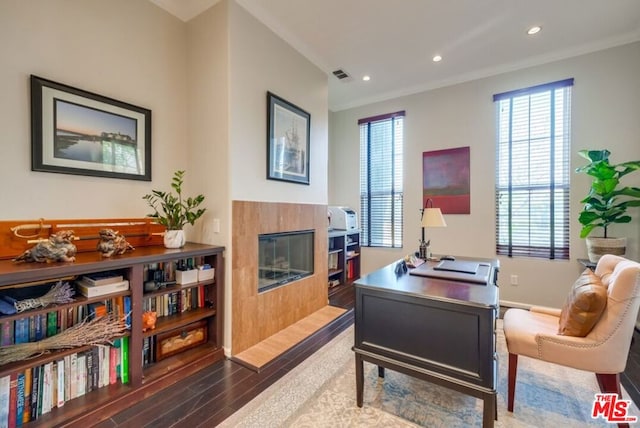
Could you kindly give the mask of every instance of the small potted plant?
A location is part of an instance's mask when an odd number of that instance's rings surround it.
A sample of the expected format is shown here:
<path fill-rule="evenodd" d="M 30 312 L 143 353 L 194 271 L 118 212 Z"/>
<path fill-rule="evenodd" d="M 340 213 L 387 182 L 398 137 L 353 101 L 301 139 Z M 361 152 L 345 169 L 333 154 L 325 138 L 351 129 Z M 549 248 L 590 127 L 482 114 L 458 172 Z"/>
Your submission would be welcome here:
<path fill-rule="evenodd" d="M 168 248 L 181 248 L 185 243 L 183 227 L 187 224 L 194 225 L 195 221 L 203 215 L 207 208 L 198 208 L 205 198 L 201 193 L 195 197 L 184 198 L 182 195 L 182 187 L 184 180 L 185 171 L 176 171 L 171 182 L 171 186 L 175 191 L 175 193 L 155 190 L 143 197 L 154 212 L 146 216 L 155 218 L 158 223 L 166 227 L 166 231 L 164 237 L 164 245 Z"/>
<path fill-rule="evenodd" d="M 629 223 L 632 217 L 627 212 L 628 208 L 640 206 L 640 187 L 620 187 L 620 178 L 640 169 L 640 160 L 624 162 L 616 165 L 610 164 L 609 159 L 610 152 L 606 150 L 580 150 L 579 155 L 590 161 L 587 165 L 577 168 L 575 172 L 582 172 L 592 177 L 591 187 L 589 193 L 581 202 L 585 204 L 578 220 L 582 226 L 580 237 L 586 239 L 590 262 L 596 263 L 603 254 L 613 254 L 624 255 L 626 250 L 626 238 L 615 238 L 608 236 L 608 226 L 615 223 Z M 594 229 L 599 227 L 603 228 L 604 233 L 602 237 L 592 237 L 588 236 Z"/>

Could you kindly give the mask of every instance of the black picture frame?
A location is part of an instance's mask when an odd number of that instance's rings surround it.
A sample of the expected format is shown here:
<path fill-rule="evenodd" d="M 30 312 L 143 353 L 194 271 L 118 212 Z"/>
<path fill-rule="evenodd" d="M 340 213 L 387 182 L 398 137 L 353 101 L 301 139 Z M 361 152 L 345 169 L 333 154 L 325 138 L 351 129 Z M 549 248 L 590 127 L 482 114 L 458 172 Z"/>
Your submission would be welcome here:
<path fill-rule="evenodd" d="M 32 171 L 37 171 L 135 180 L 151 181 L 151 114 L 150 110 L 39 77 L 31 74 Z"/>
<path fill-rule="evenodd" d="M 267 92 L 268 127 L 267 134 L 267 179 L 278 180 L 309 185 L 310 137 L 310 114 L 297 106 L 270 92 Z"/>

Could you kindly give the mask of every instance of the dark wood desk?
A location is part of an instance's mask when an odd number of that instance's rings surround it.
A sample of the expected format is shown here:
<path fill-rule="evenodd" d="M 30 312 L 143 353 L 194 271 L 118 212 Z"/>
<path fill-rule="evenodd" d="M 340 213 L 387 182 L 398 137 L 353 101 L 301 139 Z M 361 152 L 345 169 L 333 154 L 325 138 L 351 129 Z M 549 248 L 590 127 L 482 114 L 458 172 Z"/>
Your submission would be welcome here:
<path fill-rule="evenodd" d="M 499 294 L 497 285 L 498 259 L 472 259 L 490 264 L 491 268 L 489 283 L 485 285 L 417 276 L 406 273 L 396 274 L 396 262 L 355 281 L 356 298 L 355 307 L 355 343 L 354 347 L 356 366 L 357 405 L 362 408 L 364 382 L 363 361 L 378 365 L 382 377 L 386 368 L 400 372 L 438 384 L 484 400 L 483 415 L 483 427 L 492 427 L 496 418 L 497 370 L 495 327 L 499 309 Z"/>

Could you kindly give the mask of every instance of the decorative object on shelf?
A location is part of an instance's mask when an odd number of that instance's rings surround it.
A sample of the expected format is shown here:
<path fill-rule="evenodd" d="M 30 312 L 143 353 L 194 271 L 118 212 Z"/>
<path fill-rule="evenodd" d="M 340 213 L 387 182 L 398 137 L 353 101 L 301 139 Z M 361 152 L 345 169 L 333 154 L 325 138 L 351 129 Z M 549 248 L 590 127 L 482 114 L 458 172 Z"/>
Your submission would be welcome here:
<path fill-rule="evenodd" d="M 286 181 L 309 185 L 310 126 L 310 114 L 302 109 L 270 92 L 267 92 L 268 118 L 268 129 L 267 144 L 268 150 L 267 179 Z"/>
<path fill-rule="evenodd" d="M 182 328 L 158 334 L 156 341 L 156 356 L 157 362 L 169 356 L 179 353 L 199 345 L 207 341 L 207 326 L 205 321 L 198 321 Z"/>
<path fill-rule="evenodd" d="M 423 152 L 423 201 L 424 205 L 430 198 L 446 214 L 470 214 L 470 146 L 456 148 Z"/>
<path fill-rule="evenodd" d="M 419 259 L 426 260 L 431 256 L 429 249 L 430 240 L 425 242 L 425 227 L 445 227 L 447 226 L 440 209 L 433 207 L 433 199 L 427 199 L 425 206 L 421 211 L 421 220 L 422 232 L 419 250 Z"/>
<path fill-rule="evenodd" d="M 76 247 L 72 242 L 75 238 L 73 230 L 64 230 L 50 235 L 48 239 L 40 241 L 36 245 L 19 256 L 13 259 L 14 263 L 22 261 L 29 262 L 56 262 L 60 261 L 67 262 L 71 262 L 75 261 L 75 255 L 77 251 Z"/>
<path fill-rule="evenodd" d="M 8 346 L 0 347 L 0 366 L 11 362 L 23 360 L 41 355 L 48 351 L 73 348 L 90 345 L 111 344 L 114 339 L 123 335 L 127 331 L 123 319 L 120 319 L 113 315 L 107 315 L 105 316 L 84 321 L 69 328 L 54 336 L 48 337 L 37 342 L 22 343 Z"/>
<path fill-rule="evenodd" d="M 113 255 L 119 255 L 124 253 L 129 250 L 133 251 L 135 248 L 127 242 L 125 237 L 112 229 L 102 229 L 99 233 L 100 239 L 97 245 L 97 250 L 105 257 L 110 257 Z"/>
<path fill-rule="evenodd" d="M 150 193 L 142 197 L 155 212 L 146 216 L 155 218 L 158 223 L 166 227 L 166 231 L 164 237 L 164 243 L 166 248 L 180 248 L 185 245 L 185 240 L 183 228 L 186 224 L 194 225 L 195 221 L 203 215 L 207 208 L 198 208 L 205 198 L 202 194 L 193 197 L 183 198 L 182 193 L 182 186 L 184 182 L 184 177 L 185 171 L 179 170 L 174 173 L 171 184 L 176 193 L 154 190 Z"/>
<path fill-rule="evenodd" d="M 608 236 L 608 226 L 615 223 L 629 223 L 632 217 L 627 212 L 628 207 L 640 207 L 640 187 L 620 187 L 620 178 L 640 169 L 640 160 L 624 162 L 616 165 L 610 164 L 609 159 L 610 151 L 605 150 L 580 150 L 578 154 L 589 161 L 587 165 L 577 168 L 575 172 L 582 172 L 592 177 L 592 181 L 589 193 L 581 202 L 585 204 L 578 220 L 582 226 L 580 237 L 586 238 L 589 260 L 595 264 L 603 254 L 625 255 L 626 250 L 626 238 L 614 238 Z M 602 237 L 595 237 L 587 236 L 597 227 L 603 228 L 604 233 Z"/>
<path fill-rule="evenodd" d="M 52 304 L 60 304 L 69 303 L 74 301 L 73 295 L 75 294 L 72 286 L 67 282 L 58 281 L 45 295 L 37 298 L 33 298 L 17 301 L 14 304 L 15 308 L 18 313 L 28 310 L 42 307 L 46 307 Z"/>
<path fill-rule="evenodd" d="M 31 75 L 32 135 L 32 171 L 39 171 L 151 181 L 151 114 L 150 110 Z"/>
<path fill-rule="evenodd" d="M 146 311 L 142 313 L 142 318 L 143 332 L 144 332 L 155 329 L 157 317 L 157 313 L 154 311 Z"/>

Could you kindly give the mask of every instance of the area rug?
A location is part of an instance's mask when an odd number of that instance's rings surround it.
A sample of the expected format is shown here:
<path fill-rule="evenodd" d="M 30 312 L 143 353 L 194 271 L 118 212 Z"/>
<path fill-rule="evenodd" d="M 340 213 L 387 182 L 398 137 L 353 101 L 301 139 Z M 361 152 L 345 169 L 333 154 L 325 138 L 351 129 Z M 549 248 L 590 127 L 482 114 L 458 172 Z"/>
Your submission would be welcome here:
<path fill-rule="evenodd" d="M 385 380 L 378 379 L 376 366 L 365 362 L 364 407 L 356 407 L 355 366 L 353 351 L 353 327 L 350 327 L 221 424 L 221 427 L 293 427 L 326 428 L 345 427 L 482 427 L 482 401 L 448 389 L 389 370 L 385 371 Z M 594 395 L 598 390 L 594 374 L 521 357 L 519 362 L 514 413 L 506 411 L 507 373 L 507 357 L 505 340 L 499 319 L 497 336 L 499 357 L 498 382 L 498 418 L 495 427 L 592 427 L 615 426 L 591 417 Z M 640 416 L 638 408 L 631 402 L 628 415 Z M 630 399 L 624 390 L 624 399 Z"/>

